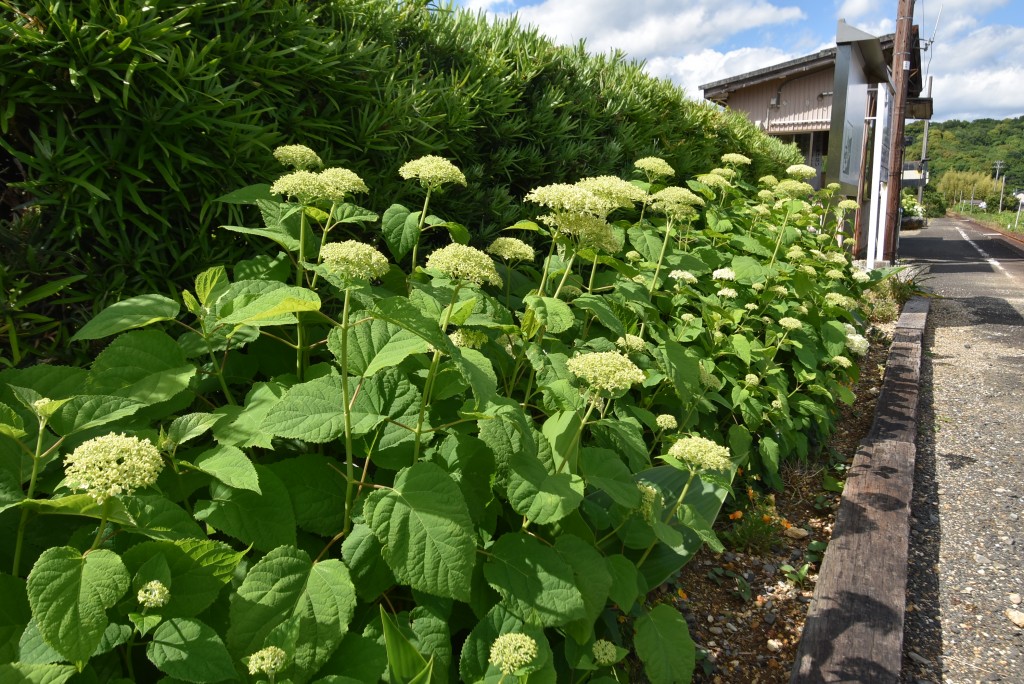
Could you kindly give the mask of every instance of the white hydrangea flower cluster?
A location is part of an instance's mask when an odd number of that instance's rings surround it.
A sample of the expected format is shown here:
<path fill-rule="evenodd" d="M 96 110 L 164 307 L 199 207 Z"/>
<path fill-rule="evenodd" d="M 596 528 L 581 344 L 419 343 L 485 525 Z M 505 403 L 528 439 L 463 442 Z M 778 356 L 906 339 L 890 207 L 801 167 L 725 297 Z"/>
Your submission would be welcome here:
<path fill-rule="evenodd" d="M 269 646 L 254 653 L 249 657 L 248 665 L 249 675 L 255 675 L 261 673 L 271 677 L 281 670 L 286 660 L 287 656 L 286 652 L 278 646 Z"/>
<path fill-rule="evenodd" d="M 562 214 L 585 214 L 602 218 L 606 216 L 615 207 L 611 202 L 578 185 L 570 184 L 553 184 L 533 189 L 525 196 L 525 200 L 550 209 L 555 213 L 556 217 Z"/>
<path fill-rule="evenodd" d="M 864 356 L 867 352 L 869 348 L 869 343 L 867 339 L 858 333 L 849 333 L 846 338 L 846 346 L 852 353 L 858 356 Z"/>
<path fill-rule="evenodd" d="M 637 262 L 643 260 L 643 256 L 638 252 L 634 250 L 630 250 L 624 255 L 626 260 L 632 262 Z"/>
<path fill-rule="evenodd" d="M 732 268 L 727 267 L 713 270 L 712 277 L 716 280 L 721 280 L 734 281 L 736 278 L 736 273 Z"/>
<path fill-rule="evenodd" d="M 744 305 L 744 309 L 751 312 L 755 311 L 759 308 L 758 304 L 752 302 Z"/>
<path fill-rule="evenodd" d="M 683 462 L 691 467 L 702 470 L 726 470 L 732 466 L 728 448 L 717 444 L 711 440 L 697 436 L 689 436 L 677 440 L 669 450 L 668 455 Z"/>
<path fill-rule="evenodd" d="M 88 440 L 76 448 L 64 461 L 66 480 L 70 488 L 83 490 L 99 504 L 103 504 L 108 498 L 124 494 L 131 494 L 134 490 L 154 484 L 163 466 L 163 461 L 157 448 L 149 440 L 123 434 L 110 434 Z"/>
<path fill-rule="evenodd" d="M 825 276 L 830 279 L 835 280 L 841 280 L 845 277 L 842 271 L 835 269 L 830 269 L 826 271 Z"/>
<path fill-rule="evenodd" d="M 137 602 L 145 608 L 160 608 L 167 604 L 170 598 L 170 593 L 167 587 L 163 583 L 158 580 L 153 580 L 144 584 L 137 594 Z"/>
<path fill-rule="evenodd" d="M 270 189 L 271 193 L 297 198 L 300 202 L 309 203 L 324 200 L 335 202 L 341 202 L 349 195 L 368 192 L 368 188 L 360 177 L 352 171 L 342 168 L 330 168 L 318 173 L 307 170 L 298 170 L 283 176 L 273 183 Z"/>
<path fill-rule="evenodd" d="M 805 252 L 801 247 L 797 246 L 793 246 L 787 250 L 786 255 L 788 259 L 793 260 L 799 259 L 805 257 Z"/>
<path fill-rule="evenodd" d="M 426 156 L 407 162 L 399 168 L 399 175 L 404 179 L 418 179 L 422 187 L 432 191 L 439 190 L 448 184 L 458 184 L 463 186 L 467 184 L 465 176 L 459 168 L 446 159 L 433 155 Z"/>
<path fill-rule="evenodd" d="M 806 182 L 792 179 L 782 179 L 774 188 L 776 195 L 788 198 L 799 198 L 808 196 L 814 193 L 813 187 Z"/>
<path fill-rule="evenodd" d="M 386 257 L 379 251 L 370 245 L 352 240 L 324 244 L 320 252 L 320 258 L 323 264 L 333 273 L 346 280 L 373 280 L 381 277 L 389 271 L 389 263 Z"/>
<path fill-rule="evenodd" d="M 758 182 L 760 184 L 770 188 L 776 186 L 779 182 L 777 178 L 773 175 L 765 175 L 760 178 Z"/>
<path fill-rule="evenodd" d="M 434 251 L 428 256 L 426 264 L 427 269 L 438 270 L 454 280 L 470 282 L 480 286 L 486 283 L 496 286 L 502 285 L 502 280 L 491 257 L 481 250 L 465 245 L 453 243 Z"/>
<path fill-rule="evenodd" d="M 641 497 L 641 502 L 636 514 L 644 520 L 651 523 L 655 522 L 654 515 L 657 507 L 660 507 L 663 503 L 663 498 L 659 490 L 650 484 L 639 482 L 637 487 Z"/>
<path fill-rule="evenodd" d="M 737 173 L 734 169 L 730 168 L 713 168 L 709 173 L 716 175 L 722 176 L 722 177 L 730 180 L 734 178 Z"/>
<path fill-rule="evenodd" d="M 730 299 L 738 296 L 738 292 L 733 288 L 725 287 L 718 290 L 717 295 L 722 298 L 726 298 Z"/>
<path fill-rule="evenodd" d="M 535 252 L 533 248 L 525 242 L 517 238 L 511 237 L 498 237 L 486 248 L 486 252 L 504 260 L 508 262 L 533 261 L 535 257 Z"/>
<path fill-rule="evenodd" d="M 652 182 L 657 179 L 674 176 L 676 171 L 666 162 L 662 159 L 657 157 L 645 157 L 634 162 L 634 167 L 643 172 L 647 175 L 648 180 Z"/>
<path fill-rule="evenodd" d="M 537 657 L 538 651 L 536 640 L 526 634 L 515 632 L 510 632 L 500 636 L 492 643 L 489 654 L 489 662 L 495 666 L 505 675 L 511 675 L 530 664 Z"/>
<path fill-rule="evenodd" d="M 764 283 L 759 282 L 755 282 L 751 284 L 750 288 L 756 292 L 759 292 L 763 290 L 765 286 Z"/>
<path fill-rule="evenodd" d="M 460 328 L 448 336 L 455 346 L 462 348 L 478 349 L 488 341 L 488 335 L 481 331 L 464 328 Z"/>
<path fill-rule="evenodd" d="M 817 171 L 812 167 L 805 164 L 796 164 L 789 166 L 786 170 L 787 174 L 795 178 L 805 179 L 806 178 L 810 178 L 817 175 Z"/>
<path fill-rule="evenodd" d="M 646 202 L 649 196 L 645 191 L 629 182 L 615 176 L 600 176 L 584 178 L 578 181 L 577 185 L 608 201 L 618 208 L 632 208 L 636 202 Z"/>
<path fill-rule="evenodd" d="M 688 189 L 675 186 L 670 186 L 659 191 L 652 196 L 652 209 L 669 217 L 676 218 L 681 218 L 695 214 L 694 206 L 705 206 L 705 201 Z"/>
<path fill-rule="evenodd" d="M 854 210 L 858 209 L 859 205 L 855 200 L 849 199 L 845 199 L 840 201 L 837 205 L 837 209 L 843 212 L 848 211 Z"/>
<path fill-rule="evenodd" d="M 698 282 L 697 277 L 689 271 L 683 270 L 674 270 L 669 273 L 669 278 L 689 284 L 694 284 Z"/>
<path fill-rule="evenodd" d="M 744 380 L 744 384 L 749 387 L 757 387 L 760 383 L 760 377 L 755 374 L 746 374 Z"/>
<path fill-rule="evenodd" d="M 728 179 L 720 175 L 712 173 L 708 173 L 704 174 L 699 174 L 696 176 L 696 180 L 711 188 L 728 188 L 733 186 Z"/>
<path fill-rule="evenodd" d="M 826 257 L 828 261 L 834 264 L 841 265 L 848 265 L 849 261 L 847 255 L 842 252 L 830 252 Z M 828 238 L 827 234 L 825 237 Z"/>
<path fill-rule="evenodd" d="M 858 283 L 867 283 L 870 279 L 870 274 L 865 271 L 857 269 L 853 271 L 852 276 L 853 280 Z"/>
<path fill-rule="evenodd" d="M 824 299 L 825 303 L 829 305 L 846 309 L 851 310 L 855 308 L 856 304 L 851 298 L 844 294 L 833 292 L 829 292 L 825 294 Z"/>
<path fill-rule="evenodd" d="M 724 153 L 721 158 L 721 162 L 725 164 L 738 165 L 750 165 L 753 161 L 748 157 L 738 153 Z"/>
<path fill-rule="evenodd" d="M 582 248 L 588 248 L 609 253 L 615 253 L 623 246 L 605 218 L 584 214 L 565 213 L 558 215 L 546 215 L 539 217 L 542 222 L 574 238 Z"/>
<path fill-rule="evenodd" d="M 845 356 L 840 355 L 836 355 L 831 358 L 831 363 L 844 369 L 850 368 L 852 364 L 851 360 Z"/>
<path fill-rule="evenodd" d="M 812 266 L 808 264 L 803 264 L 798 266 L 798 270 L 808 275 L 813 277 L 817 275 L 817 270 Z"/>
<path fill-rule="evenodd" d="M 771 286 L 770 290 L 781 297 L 785 297 L 789 295 L 789 289 L 782 285 Z"/>
<path fill-rule="evenodd" d="M 784 317 L 779 320 L 779 325 L 788 330 L 796 330 L 802 328 L 802 324 L 800 320 L 792 317 Z"/>
<path fill-rule="evenodd" d="M 757 192 L 757 197 L 765 202 L 770 202 L 774 203 L 776 198 L 774 194 L 771 190 L 763 189 Z"/>
<path fill-rule="evenodd" d="M 638 353 L 644 351 L 645 345 L 643 338 L 632 334 L 626 334 L 626 335 L 617 339 L 615 344 L 620 349 L 627 353 Z"/>
<path fill-rule="evenodd" d="M 643 371 L 625 356 L 618 352 L 589 352 L 573 357 L 566 362 L 568 370 L 587 385 L 592 390 L 598 392 L 616 393 L 627 390 L 633 385 L 643 382 L 645 378 Z"/>
<path fill-rule="evenodd" d="M 274 158 L 284 165 L 293 167 L 298 170 L 305 170 L 310 168 L 322 166 L 322 160 L 313 150 L 306 146 L 302 145 L 284 145 L 276 148 L 273 153 Z"/>
<path fill-rule="evenodd" d="M 658 428 L 664 430 L 673 430 L 678 427 L 678 423 L 675 417 L 670 414 L 661 414 L 656 417 L 655 422 Z"/>
<path fill-rule="evenodd" d="M 594 661 L 598 666 L 603 667 L 613 665 L 618 659 L 616 647 L 612 642 L 602 639 L 595 641 L 592 647 L 592 652 Z"/>

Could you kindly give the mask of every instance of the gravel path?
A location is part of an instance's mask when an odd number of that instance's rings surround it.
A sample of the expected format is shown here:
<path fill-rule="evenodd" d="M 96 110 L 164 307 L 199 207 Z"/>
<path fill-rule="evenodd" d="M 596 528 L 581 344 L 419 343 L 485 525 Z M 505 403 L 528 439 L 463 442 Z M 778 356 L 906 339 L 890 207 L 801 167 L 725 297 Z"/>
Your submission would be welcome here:
<path fill-rule="evenodd" d="M 930 267 L 931 279 L 924 284 L 941 297 L 931 303 L 921 376 L 921 398 L 908 575 L 908 609 L 905 625 L 902 682 L 960 684 L 979 682 L 1024 682 L 1024 604 L 1024 453 L 1024 259 L 984 233 L 944 219 L 901 244 L 901 249 L 914 257 L 912 261 Z"/>

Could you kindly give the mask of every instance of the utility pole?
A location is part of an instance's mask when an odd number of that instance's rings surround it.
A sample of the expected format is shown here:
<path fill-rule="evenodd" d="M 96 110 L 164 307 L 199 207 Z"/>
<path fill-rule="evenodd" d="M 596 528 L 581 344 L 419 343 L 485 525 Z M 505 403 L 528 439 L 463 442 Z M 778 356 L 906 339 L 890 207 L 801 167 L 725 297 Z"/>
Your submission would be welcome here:
<path fill-rule="evenodd" d="M 883 254 L 883 258 L 891 263 L 895 262 L 899 225 L 899 213 L 904 153 L 903 142 L 905 127 L 905 116 L 910 64 L 911 39 L 914 8 L 914 0 L 899 0 L 898 5 L 896 29 L 894 40 L 892 68 L 895 92 L 893 106 L 889 158 L 889 187 L 887 195 L 886 220 L 886 230 Z"/>
<path fill-rule="evenodd" d="M 993 163 L 996 171 L 996 175 L 995 180 L 1000 181 L 1000 172 L 1006 164 L 1003 160 L 998 160 Z M 1005 174 L 1003 174 L 1002 179 L 1000 194 L 999 212 L 1002 213 L 1003 199 L 1003 191 L 1005 187 Z"/>

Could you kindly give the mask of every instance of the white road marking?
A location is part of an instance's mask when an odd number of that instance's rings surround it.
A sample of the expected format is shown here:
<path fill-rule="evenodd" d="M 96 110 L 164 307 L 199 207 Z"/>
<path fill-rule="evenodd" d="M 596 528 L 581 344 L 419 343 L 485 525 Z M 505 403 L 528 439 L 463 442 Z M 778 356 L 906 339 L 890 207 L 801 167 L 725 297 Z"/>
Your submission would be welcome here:
<path fill-rule="evenodd" d="M 993 258 L 981 247 L 968 237 L 967 233 L 961 227 L 955 226 L 963 240 L 970 244 L 988 264 L 1012 280 L 1015 277 L 1005 269 L 997 260 Z"/>

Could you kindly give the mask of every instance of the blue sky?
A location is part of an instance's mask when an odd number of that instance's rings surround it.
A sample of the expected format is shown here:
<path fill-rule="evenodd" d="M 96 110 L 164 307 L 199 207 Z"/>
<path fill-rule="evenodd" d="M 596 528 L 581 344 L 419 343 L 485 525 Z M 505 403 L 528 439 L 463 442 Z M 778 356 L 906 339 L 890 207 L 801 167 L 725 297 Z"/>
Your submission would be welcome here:
<path fill-rule="evenodd" d="M 799 57 L 834 45 L 837 18 L 875 35 L 894 32 L 898 0 L 455 0 L 455 4 L 499 17 L 518 12 L 521 22 L 532 24 L 560 44 L 585 39 L 591 51 L 602 52 L 617 48 L 646 63 L 649 73 L 676 81 L 693 98 L 703 97 L 699 85 Z M 914 17 L 923 37 L 936 39 L 923 57 L 927 75 L 933 75 L 934 121 L 1024 116 L 1024 0 L 916 0 Z"/>

